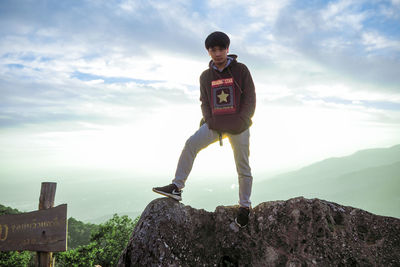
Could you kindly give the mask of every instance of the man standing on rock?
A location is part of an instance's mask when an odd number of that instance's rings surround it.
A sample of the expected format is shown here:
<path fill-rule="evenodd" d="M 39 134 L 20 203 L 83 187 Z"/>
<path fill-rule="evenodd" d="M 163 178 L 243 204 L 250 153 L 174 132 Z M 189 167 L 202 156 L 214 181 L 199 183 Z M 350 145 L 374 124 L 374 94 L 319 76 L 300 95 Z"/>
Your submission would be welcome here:
<path fill-rule="evenodd" d="M 200 96 L 203 118 L 201 127 L 187 140 L 179 160 L 175 176 L 171 184 L 163 187 L 155 187 L 152 191 L 180 201 L 182 190 L 192 168 L 195 158 L 198 152 L 209 145 L 219 140 L 222 146 L 222 138 L 228 137 L 233 150 L 239 182 L 239 209 L 235 222 L 241 227 L 247 226 L 251 205 L 250 198 L 253 180 L 249 163 L 249 128 L 252 123 L 251 119 L 255 111 L 256 99 L 254 83 L 247 67 L 243 64 L 236 61 L 237 55 L 228 55 L 230 42 L 229 36 L 222 32 L 213 32 L 205 39 L 205 46 L 211 58 L 208 69 L 203 72 L 200 77 Z"/>

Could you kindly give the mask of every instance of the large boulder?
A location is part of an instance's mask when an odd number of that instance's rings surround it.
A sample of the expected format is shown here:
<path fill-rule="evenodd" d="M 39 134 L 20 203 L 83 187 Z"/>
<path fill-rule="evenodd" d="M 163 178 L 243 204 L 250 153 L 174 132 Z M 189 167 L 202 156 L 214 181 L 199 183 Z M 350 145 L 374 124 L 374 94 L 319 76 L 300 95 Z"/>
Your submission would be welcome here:
<path fill-rule="evenodd" d="M 375 215 L 359 209 L 344 206 L 318 199 L 307 199 L 301 197 L 284 201 L 262 202 L 251 211 L 249 226 L 239 229 L 234 222 L 238 206 L 218 206 L 214 213 L 196 209 L 168 198 L 156 199 L 147 206 L 135 228 L 128 245 L 120 258 L 118 266 L 286 266 L 400 266 L 400 219 Z"/>

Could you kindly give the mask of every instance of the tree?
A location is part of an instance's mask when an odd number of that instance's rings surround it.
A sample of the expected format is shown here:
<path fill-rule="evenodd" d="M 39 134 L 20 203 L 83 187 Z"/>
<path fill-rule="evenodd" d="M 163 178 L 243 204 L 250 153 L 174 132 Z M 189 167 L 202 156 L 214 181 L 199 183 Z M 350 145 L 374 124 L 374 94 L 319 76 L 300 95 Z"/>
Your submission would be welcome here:
<path fill-rule="evenodd" d="M 88 245 L 78 247 L 78 248 L 55 254 L 56 260 L 56 266 L 69 267 L 91 266 L 95 266 L 96 255 L 99 253 L 95 243 L 91 243 Z M 108 266 L 107 264 L 103 266 Z"/>
<path fill-rule="evenodd" d="M 138 218 L 133 222 L 127 215 L 121 217 L 116 214 L 114 214 L 113 218 L 112 218 L 104 224 L 100 225 L 98 230 L 93 234 L 91 238 L 92 242 L 96 244 L 96 248 L 102 253 L 98 253 L 96 259 L 96 264 L 107 266 L 114 266 L 118 261 L 119 257 L 127 245 L 130 236 L 138 219 Z"/>
<path fill-rule="evenodd" d="M 22 213 L 19 210 L 11 208 L 12 207 L 8 207 L 0 204 L 0 215 L 11 214 L 17 214 Z"/>
<path fill-rule="evenodd" d="M 81 221 L 76 220 L 76 219 L 72 217 L 68 219 L 68 249 L 74 249 L 80 246 L 87 245 L 90 243 L 91 239 L 91 234 L 97 230 L 98 226 L 98 225 L 93 224 L 89 223 L 84 223 Z"/>
<path fill-rule="evenodd" d="M 22 252 L 10 251 L 12 252 L 0 252 L 0 266 L 24 267 L 29 266 L 33 264 L 33 253 L 31 252 L 26 251 Z"/>
<path fill-rule="evenodd" d="M 139 218 L 136 218 L 134 221 L 127 216 L 119 216 L 115 213 L 113 217 L 105 223 L 99 225 L 97 229 L 92 234 L 90 240 L 90 244 L 84 246 L 80 246 L 67 252 L 57 253 L 56 257 L 57 265 L 60 266 L 93 266 L 96 264 L 103 266 L 114 266 L 116 265 L 121 254 L 127 245 L 130 236 Z"/>

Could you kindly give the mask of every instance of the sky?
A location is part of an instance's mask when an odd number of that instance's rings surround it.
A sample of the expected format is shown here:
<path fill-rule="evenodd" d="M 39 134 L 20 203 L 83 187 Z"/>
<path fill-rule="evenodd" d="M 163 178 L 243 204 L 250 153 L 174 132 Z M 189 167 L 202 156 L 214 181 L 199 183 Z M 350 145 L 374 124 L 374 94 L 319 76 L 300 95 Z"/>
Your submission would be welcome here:
<path fill-rule="evenodd" d="M 231 0 L 195 1 L 173 0 L 155 1 L 127 0 L 87 1 L 0 0 L 0 177 L 3 182 L 8 179 L 60 178 L 111 179 L 117 175 L 144 183 L 157 176 L 167 184 L 173 177 L 178 159 L 186 139 L 197 130 L 201 115 L 199 96 L 199 76 L 208 66 L 210 58 L 204 47 L 204 40 L 212 31 L 225 31 L 231 39 L 230 52 L 249 68 L 256 86 L 257 106 L 251 129 L 251 165 L 254 177 L 260 179 L 287 170 L 292 170 L 326 158 L 344 156 L 361 149 L 392 146 L 400 142 L 400 0 L 372 0 L 302 1 L 296 0 L 243 1 Z M 192 176 L 210 179 L 225 175 L 236 177 L 230 144 L 226 139 L 223 148 L 215 143 L 198 154 Z"/>

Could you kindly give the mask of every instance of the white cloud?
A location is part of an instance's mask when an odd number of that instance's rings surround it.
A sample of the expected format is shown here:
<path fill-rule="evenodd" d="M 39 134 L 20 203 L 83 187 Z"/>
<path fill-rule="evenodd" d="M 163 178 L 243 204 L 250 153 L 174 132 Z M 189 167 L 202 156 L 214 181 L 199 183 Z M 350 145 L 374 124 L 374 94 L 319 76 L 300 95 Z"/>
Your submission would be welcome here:
<path fill-rule="evenodd" d="M 215 8 L 226 7 L 227 9 L 233 7 L 231 6 L 236 6 L 243 2 L 239 1 L 241 0 L 209 0 L 208 2 L 207 0 L 207 5 L 211 8 Z"/>
<path fill-rule="evenodd" d="M 60 37 L 60 33 L 59 29 L 58 29 L 54 27 L 48 27 L 44 28 L 41 28 L 36 31 L 36 35 L 40 37 L 41 37 L 50 38 L 48 37 L 55 38 Z"/>
<path fill-rule="evenodd" d="M 206 32 L 209 25 L 207 21 L 204 21 L 204 17 L 199 15 L 199 13 L 189 9 L 188 3 L 187 1 L 174 0 L 170 1 L 160 1 L 152 2 L 151 5 L 157 11 L 158 15 L 162 20 L 164 25 L 168 25 L 173 33 L 174 32 L 180 31 L 184 32 L 184 36 L 191 36 L 192 40 L 195 36 L 196 37 L 202 38 Z"/>
<path fill-rule="evenodd" d="M 330 3 L 326 9 L 321 11 L 321 17 L 325 23 L 322 27 L 333 28 L 347 31 L 349 30 L 348 26 L 349 28 L 360 31 L 363 27 L 363 21 L 367 18 L 367 14 L 365 12 L 357 11 L 353 11 L 352 7 L 355 5 L 360 4 L 360 2 L 355 2 L 351 0 L 341 0 L 341 1 Z"/>
<path fill-rule="evenodd" d="M 365 46 L 367 51 L 383 49 L 388 49 L 386 48 L 393 49 L 399 51 L 400 51 L 400 41 L 393 41 L 388 39 L 376 32 L 366 32 L 362 34 L 362 41 Z"/>
<path fill-rule="evenodd" d="M 246 1 L 246 6 L 248 7 L 248 11 L 250 16 L 260 18 L 265 21 L 271 24 L 275 23 L 275 22 L 279 16 L 282 9 L 288 5 L 291 1 L 292 0 L 280 0 L 264 1 L 253 0 L 249 1 Z"/>
<path fill-rule="evenodd" d="M 396 6 L 400 6 L 400 0 L 391 0 L 391 3 Z"/>
<path fill-rule="evenodd" d="M 133 13 L 138 9 L 139 5 L 139 1 L 131 0 L 123 0 L 125 1 L 121 1 L 118 6 L 123 10 L 128 12 Z"/>
<path fill-rule="evenodd" d="M 342 50 L 348 49 L 352 46 L 354 45 L 353 42 L 345 38 L 336 36 L 337 37 L 326 38 L 325 40 L 321 40 L 321 45 L 326 51 L 333 52 L 344 51 Z"/>
<path fill-rule="evenodd" d="M 248 19 L 256 19 L 258 23 L 260 21 L 265 22 L 270 25 L 274 24 L 278 18 L 282 9 L 284 8 L 292 2 L 291 0 L 272 0 L 266 1 L 250 0 L 245 2 L 236 0 L 232 1 L 226 0 L 212 0 L 207 2 L 210 9 L 214 9 L 216 15 L 215 9 L 224 9 L 224 12 L 227 12 L 228 16 L 231 10 L 245 10 L 249 16 Z M 243 21 L 240 21 L 239 25 L 243 23 Z"/>
<path fill-rule="evenodd" d="M 322 17 L 327 20 L 328 19 L 330 19 L 340 14 L 353 4 L 353 1 L 351 0 L 340 0 L 338 1 L 329 3 L 326 9 L 322 10 Z"/>

